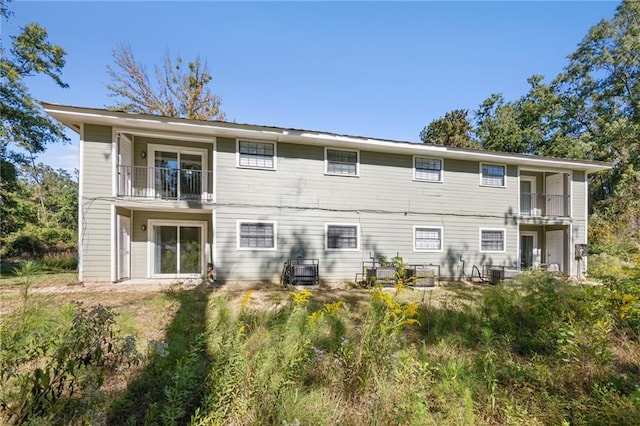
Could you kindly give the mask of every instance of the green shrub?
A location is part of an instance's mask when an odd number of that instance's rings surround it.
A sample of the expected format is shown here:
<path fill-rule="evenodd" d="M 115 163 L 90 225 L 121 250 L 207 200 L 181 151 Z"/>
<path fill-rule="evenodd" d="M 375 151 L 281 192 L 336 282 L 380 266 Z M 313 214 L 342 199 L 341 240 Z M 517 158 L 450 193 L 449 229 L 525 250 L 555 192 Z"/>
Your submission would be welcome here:
<path fill-rule="evenodd" d="M 22 229 L 3 238 L 1 242 L 3 247 L 0 250 L 0 256 L 12 258 L 19 257 L 42 258 L 45 254 L 60 253 L 67 253 L 71 251 L 75 251 L 77 243 L 77 232 L 71 229 L 56 227 L 38 226 L 33 224 L 29 224 Z"/>
<path fill-rule="evenodd" d="M 114 332 L 115 314 L 111 310 L 100 305 L 85 308 L 79 303 L 52 308 L 32 299 L 28 293 L 30 280 L 25 278 L 23 297 L 23 306 L 15 310 L 3 320 L 0 332 L 0 416 L 8 424 L 22 424 L 27 422 L 48 421 L 59 423 L 73 423 L 102 401 L 100 390 L 106 373 L 116 372 L 139 360 L 133 337 L 120 337 Z"/>

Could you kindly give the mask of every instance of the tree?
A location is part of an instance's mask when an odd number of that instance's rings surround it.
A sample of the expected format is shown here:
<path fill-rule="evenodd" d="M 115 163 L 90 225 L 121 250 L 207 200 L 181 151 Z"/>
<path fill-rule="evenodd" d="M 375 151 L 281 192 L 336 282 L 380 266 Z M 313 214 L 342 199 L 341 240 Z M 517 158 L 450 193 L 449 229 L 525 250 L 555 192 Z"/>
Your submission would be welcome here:
<path fill-rule="evenodd" d="M 220 109 L 221 99 L 211 92 L 209 85 L 213 77 L 209 74 L 207 62 L 202 63 L 199 57 L 184 66 L 182 58 L 177 57 L 175 63 L 167 52 L 162 66 L 154 65 L 154 82 L 143 65 L 136 61 L 131 48 L 127 46 L 121 46 L 113 51 L 114 67 L 107 65 L 107 72 L 112 82 L 106 85 L 110 96 L 116 99 L 117 103 L 107 107 L 113 110 L 204 120 L 218 119 L 222 120 L 226 117 Z"/>
<path fill-rule="evenodd" d="M 0 137 L 1 141 L 0 156 L 3 161 L 16 161 L 22 163 L 31 159 L 45 150 L 48 143 L 66 140 L 62 126 L 46 116 L 31 95 L 24 81 L 28 77 L 39 75 L 49 76 L 59 87 L 69 87 L 61 80 L 61 73 L 65 63 L 65 52 L 62 47 L 50 43 L 45 29 L 37 24 L 31 23 L 20 30 L 19 36 L 11 36 L 12 48 L 6 53 L 4 47 L 0 47 Z M 11 15 L 4 0 L 0 0 L 0 12 L 6 21 Z M 14 145 L 19 151 L 11 150 L 8 145 Z"/>
<path fill-rule="evenodd" d="M 478 148 L 478 143 L 471 138 L 472 126 L 468 119 L 468 110 L 456 109 L 445 114 L 445 116 L 434 120 L 420 132 L 420 138 L 423 143 L 435 144 L 463 148 Z"/>
<path fill-rule="evenodd" d="M 0 238 L 21 225 L 13 222 L 21 220 L 23 216 L 11 216 L 10 211 L 25 213 L 24 209 L 19 208 L 23 205 L 17 179 L 20 165 L 35 164 L 36 156 L 45 151 L 47 144 L 67 140 L 61 125 L 46 116 L 30 94 L 25 82 L 26 78 L 38 75 L 49 76 L 59 87 L 68 87 L 61 79 L 61 73 L 65 63 L 65 52 L 63 48 L 49 42 L 46 30 L 37 24 L 31 23 L 20 30 L 19 35 L 10 37 L 12 41 L 10 50 L 6 53 L 4 46 L 0 46 L 0 165 L 2 171 L 2 180 L 0 184 L 0 212 L 3 222 Z M 0 15 L 2 19 L 8 20 L 12 14 L 9 10 L 7 1 L 0 0 Z"/>

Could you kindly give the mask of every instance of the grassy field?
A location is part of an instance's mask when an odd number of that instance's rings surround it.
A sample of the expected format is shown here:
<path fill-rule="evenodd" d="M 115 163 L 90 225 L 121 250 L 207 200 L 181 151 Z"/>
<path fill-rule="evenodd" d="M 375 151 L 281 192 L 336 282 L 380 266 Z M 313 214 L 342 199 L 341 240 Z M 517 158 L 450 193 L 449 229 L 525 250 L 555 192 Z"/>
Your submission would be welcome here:
<path fill-rule="evenodd" d="M 277 287 L 249 291 L 207 287 L 158 289 L 111 286 L 79 287 L 72 276 L 58 275 L 33 278 L 29 292 L 23 292 L 24 278 L 0 279 L 0 296 L 4 352 L 1 362 L 12 363 L 14 375 L 5 377 L 7 385 L 1 392 L 5 422 L 17 421 L 17 407 L 31 407 L 21 413 L 44 424 L 359 424 L 640 424 L 640 294 L 625 286 L 578 287 L 546 274 L 533 274 L 499 287 L 457 285 L 433 290 L 389 289 L 317 289 L 292 291 Z M 30 401 L 29 392 L 18 392 L 25 383 L 42 387 L 43 379 L 33 377 L 34 365 L 47 372 L 45 359 L 60 357 L 61 348 L 77 348 L 81 339 L 68 337 L 73 344 L 66 344 L 63 330 L 78 324 L 97 324 L 96 319 L 111 318 L 104 312 L 91 316 L 84 308 L 100 303 L 116 312 L 110 331 L 99 335 L 99 343 L 112 338 L 114 347 L 127 347 L 110 355 L 119 361 L 107 369 L 111 358 L 77 350 L 84 361 L 89 353 L 101 362 L 72 371 L 80 390 L 57 394 L 43 394 L 44 401 Z M 12 349 L 35 344 L 25 336 L 41 335 L 49 348 L 21 364 L 6 354 Z M 135 350 L 119 339 L 128 335 L 135 337 Z M 73 335 L 98 335 L 90 328 L 81 328 Z M 88 380 L 100 375 L 103 380 Z"/>

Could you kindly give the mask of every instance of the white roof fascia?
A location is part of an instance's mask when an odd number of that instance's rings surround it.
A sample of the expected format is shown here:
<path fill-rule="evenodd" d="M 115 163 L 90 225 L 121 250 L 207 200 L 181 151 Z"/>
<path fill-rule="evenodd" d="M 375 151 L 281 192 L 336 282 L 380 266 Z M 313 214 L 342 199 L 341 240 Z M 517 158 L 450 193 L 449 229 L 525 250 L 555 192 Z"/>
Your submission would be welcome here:
<path fill-rule="evenodd" d="M 436 145 L 368 138 L 280 128 L 260 128 L 261 126 L 189 120 L 167 117 L 133 114 L 42 103 L 46 112 L 69 127 L 75 130 L 73 125 L 77 123 L 89 123 L 115 126 L 120 130 L 131 129 L 132 134 L 137 129 L 157 132 L 164 131 L 171 133 L 186 133 L 195 135 L 253 139 L 291 143 L 300 143 L 310 145 L 327 146 L 412 155 L 436 155 L 451 159 L 497 162 L 503 164 L 579 170 L 591 173 L 611 169 L 609 165 L 601 163 L 582 162 L 578 160 L 565 160 L 487 151 L 463 150 Z M 248 125 L 258 129 L 248 129 Z"/>

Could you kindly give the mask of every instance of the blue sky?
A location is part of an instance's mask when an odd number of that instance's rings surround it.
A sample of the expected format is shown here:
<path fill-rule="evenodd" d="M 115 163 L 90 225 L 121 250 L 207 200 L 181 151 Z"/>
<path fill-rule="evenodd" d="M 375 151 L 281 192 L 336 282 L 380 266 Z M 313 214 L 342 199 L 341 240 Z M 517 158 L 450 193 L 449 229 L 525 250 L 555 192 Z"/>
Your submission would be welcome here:
<path fill-rule="evenodd" d="M 507 99 L 514 99 L 527 92 L 526 78 L 537 73 L 551 79 L 557 75 L 590 27 L 614 15 L 617 2 L 220 2 L 47 2 L 17 1 L 9 4 L 14 15 L 9 23 L 2 22 L 3 46 L 9 47 L 8 37 L 29 22 L 36 22 L 47 28 L 50 40 L 64 47 L 68 53 L 63 78 L 71 87 L 62 90 L 46 79 L 37 77 L 26 81 L 34 97 L 48 102 L 100 108 L 112 102 L 104 86 L 108 81 L 106 66 L 112 62 L 112 51 L 118 44 L 130 44 L 136 57 L 150 68 L 168 53 L 189 60 L 198 55 L 207 60 L 213 77 L 213 91 L 223 98 L 222 108 L 230 121 L 297 128 L 418 142 L 420 130 L 431 121 L 458 107 L 473 110 L 492 93 L 503 93 Z M 72 170 L 77 167 L 77 135 L 70 133 L 72 144 L 50 147 L 40 159 L 47 164 Z"/>

